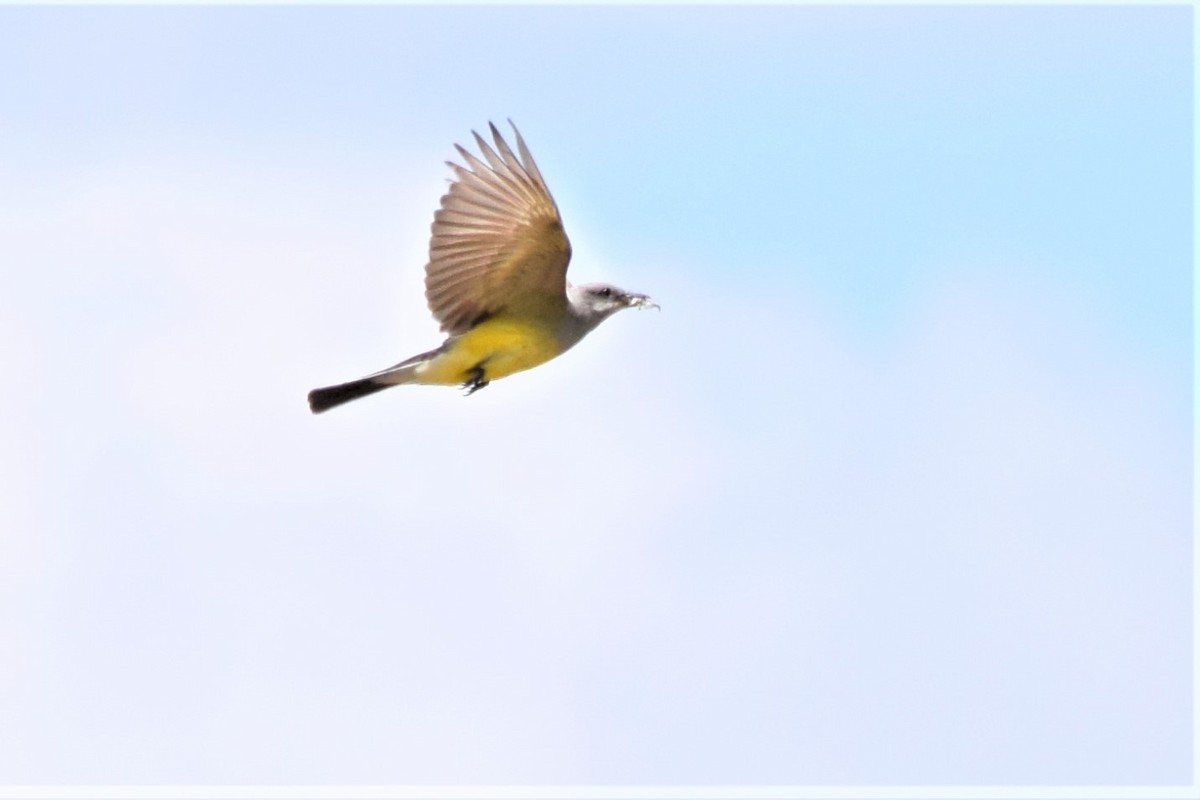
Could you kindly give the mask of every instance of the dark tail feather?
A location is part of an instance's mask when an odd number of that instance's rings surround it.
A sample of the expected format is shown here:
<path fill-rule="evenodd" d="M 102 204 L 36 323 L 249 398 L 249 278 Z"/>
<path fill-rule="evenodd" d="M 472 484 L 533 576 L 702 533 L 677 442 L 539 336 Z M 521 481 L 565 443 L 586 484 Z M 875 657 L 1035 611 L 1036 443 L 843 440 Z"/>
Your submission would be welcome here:
<path fill-rule="evenodd" d="M 378 382 L 373 378 L 368 377 L 337 385 L 315 389 L 308 394 L 308 400 L 311 411 L 315 414 L 396 385 L 389 382 Z"/>

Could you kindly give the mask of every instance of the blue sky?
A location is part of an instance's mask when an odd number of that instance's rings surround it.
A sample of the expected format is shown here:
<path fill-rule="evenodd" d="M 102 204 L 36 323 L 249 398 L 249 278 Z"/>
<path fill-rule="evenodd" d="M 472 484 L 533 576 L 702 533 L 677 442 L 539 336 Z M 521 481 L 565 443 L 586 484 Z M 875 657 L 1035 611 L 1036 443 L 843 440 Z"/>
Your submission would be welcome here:
<path fill-rule="evenodd" d="M 1145 784 L 1191 782 L 1192 10 L 1187 7 L 797 7 L 750 8 L 386 7 L 0 7 L 0 361 L 13 382 L 0 407 L 0 775 L 8 783 Z M 576 252 L 571 274 L 652 294 L 663 313 L 619 315 L 565 357 L 465 400 L 450 390 L 406 387 L 314 419 L 303 403 L 307 389 L 373 371 L 438 343 L 420 291 L 428 231 L 456 140 L 508 116 L 520 125 L 558 201 Z"/>

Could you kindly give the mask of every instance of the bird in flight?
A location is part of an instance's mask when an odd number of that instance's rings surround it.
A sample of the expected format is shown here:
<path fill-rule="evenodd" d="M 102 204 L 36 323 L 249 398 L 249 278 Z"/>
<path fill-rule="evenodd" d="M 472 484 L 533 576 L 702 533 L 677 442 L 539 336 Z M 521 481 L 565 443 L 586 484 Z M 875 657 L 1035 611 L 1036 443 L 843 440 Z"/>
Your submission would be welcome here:
<path fill-rule="evenodd" d="M 473 131 L 482 159 L 456 144 L 466 167 L 447 161 L 455 176 L 434 217 L 425 282 L 427 304 L 448 338 L 437 348 L 360 379 L 311 391 L 307 399 L 314 414 L 399 384 L 461 385 L 469 396 L 492 381 L 541 364 L 565 352 L 616 311 L 628 308 L 659 308 L 649 297 L 605 284 L 572 285 L 565 278 L 572 251 L 556 204 L 518 129 L 513 124 L 518 158 L 493 123 L 489 125 L 495 148 Z"/>

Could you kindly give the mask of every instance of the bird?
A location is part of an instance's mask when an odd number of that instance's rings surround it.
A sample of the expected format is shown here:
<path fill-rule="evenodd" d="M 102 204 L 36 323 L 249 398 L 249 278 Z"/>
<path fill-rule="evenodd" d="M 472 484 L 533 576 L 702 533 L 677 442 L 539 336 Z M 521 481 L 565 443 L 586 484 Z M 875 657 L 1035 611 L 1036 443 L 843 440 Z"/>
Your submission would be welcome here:
<path fill-rule="evenodd" d="M 660 308 L 649 296 L 601 283 L 573 284 L 565 279 L 572 251 L 556 202 L 516 125 L 509 120 L 517 144 L 515 153 L 492 122 L 488 123 L 494 146 L 472 130 L 479 157 L 459 144 L 454 145 L 466 166 L 447 160 L 454 176 L 434 215 L 424 282 L 427 305 L 447 338 L 440 346 L 357 380 L 311 390 L 307 400 L 314 415 L 399 384 L 459 385 L 468 397 L 493 381 L 540 365 L 570 349 L 615 312 L 629 308 Z"/>

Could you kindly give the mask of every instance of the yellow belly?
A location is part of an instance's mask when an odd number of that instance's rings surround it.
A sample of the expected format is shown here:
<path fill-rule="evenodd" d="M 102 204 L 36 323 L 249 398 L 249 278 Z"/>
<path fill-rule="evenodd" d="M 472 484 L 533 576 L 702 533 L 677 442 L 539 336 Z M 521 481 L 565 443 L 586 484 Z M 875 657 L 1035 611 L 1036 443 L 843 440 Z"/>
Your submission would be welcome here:
<path fill-rule="evenodd" d="M 413 382 L 423 384 L 455 385 L 465 383 L 473 378 L 476 367 L 482 367 L 484 381 L 490 381 L 540 365 L 563 351 L 556 335 L 533 324 L 499 316 L 485 321 L 454 339 L 445 351 L 416 370 Z"/>

